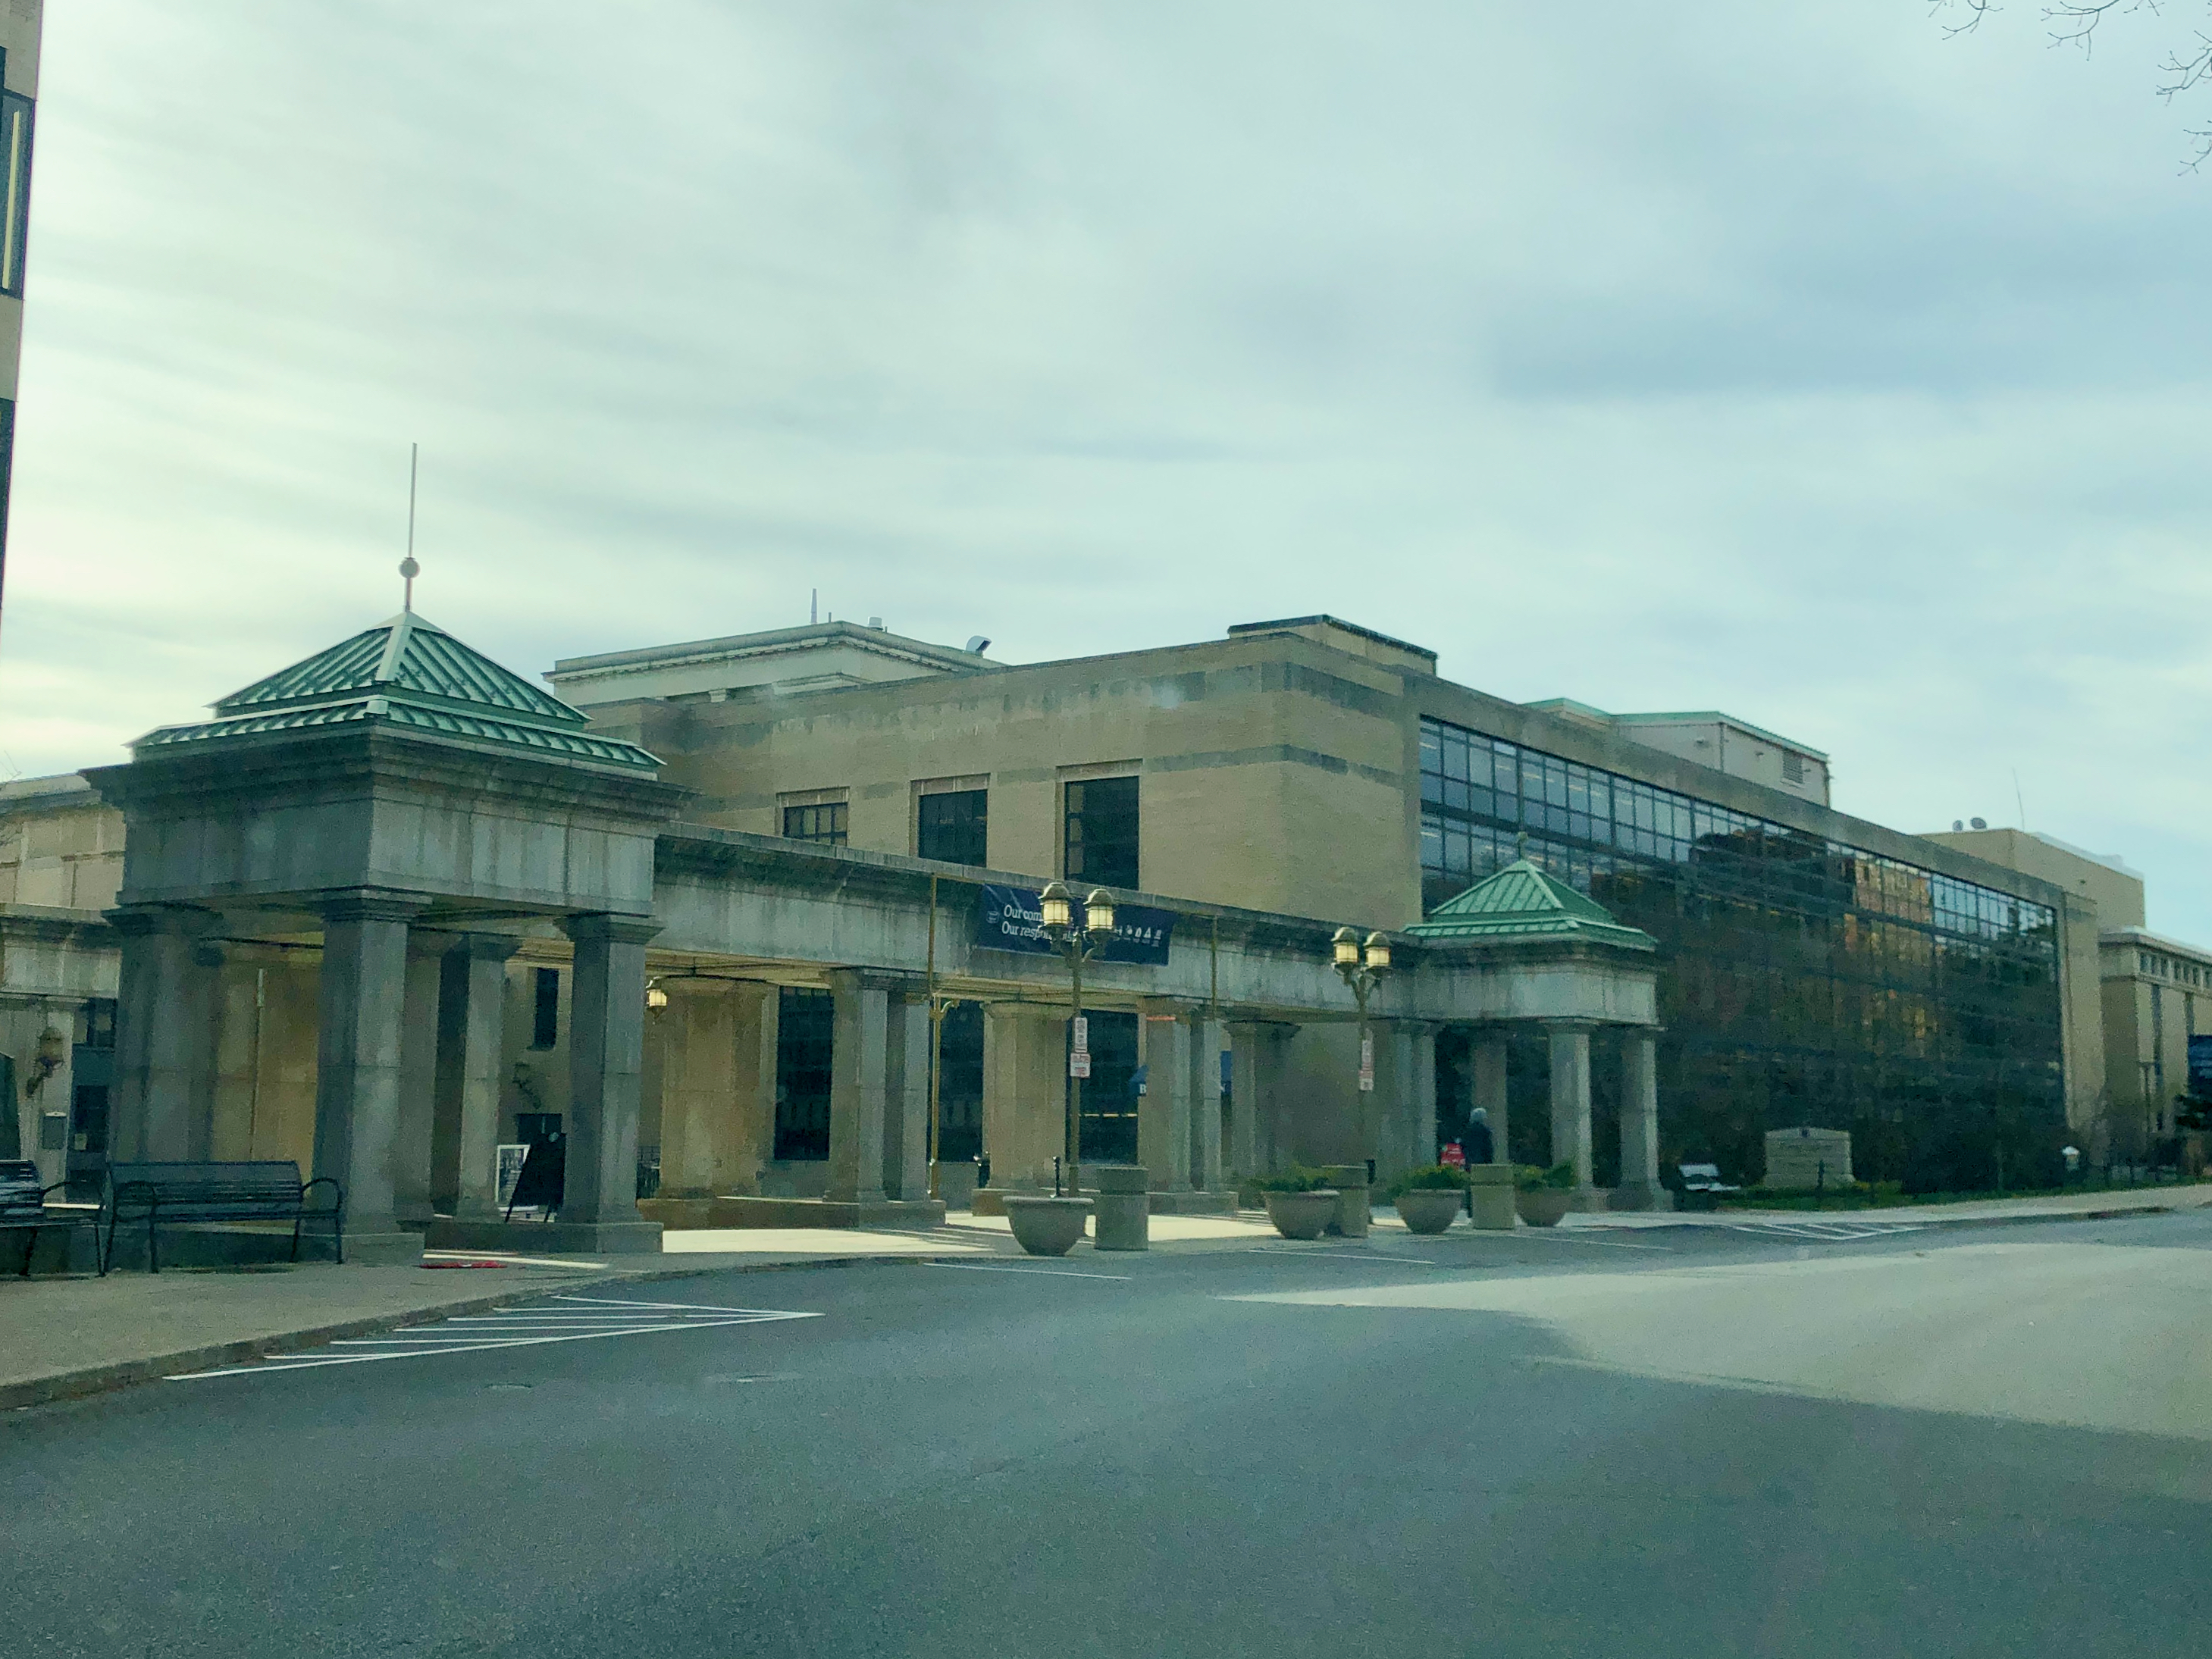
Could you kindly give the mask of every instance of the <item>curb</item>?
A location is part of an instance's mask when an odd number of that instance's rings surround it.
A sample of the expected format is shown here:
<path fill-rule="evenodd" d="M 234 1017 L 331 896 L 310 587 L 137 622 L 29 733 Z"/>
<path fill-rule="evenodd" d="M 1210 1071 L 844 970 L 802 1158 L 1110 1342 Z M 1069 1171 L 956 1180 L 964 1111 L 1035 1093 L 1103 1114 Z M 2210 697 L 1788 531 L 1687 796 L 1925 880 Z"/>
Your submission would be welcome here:
<path fill-rule="evenodd" d="M 893 1255 L 872 1255 L 579 1273 L 571 1277 L 431 1307 L 420 1307 L 224 1343 L 207 1345 L 0 1385 L 0 1410 L 17 1410 L 88 1397 L 179 1374 L 321 1346 L 337 1340 L 490 1311 L 554 1293 L 560 1288 L 666 1281 L 719 1273 L 757 1273 L 887 1265 L 918 1265 L 956 1253 L 927 1251 Z"/>

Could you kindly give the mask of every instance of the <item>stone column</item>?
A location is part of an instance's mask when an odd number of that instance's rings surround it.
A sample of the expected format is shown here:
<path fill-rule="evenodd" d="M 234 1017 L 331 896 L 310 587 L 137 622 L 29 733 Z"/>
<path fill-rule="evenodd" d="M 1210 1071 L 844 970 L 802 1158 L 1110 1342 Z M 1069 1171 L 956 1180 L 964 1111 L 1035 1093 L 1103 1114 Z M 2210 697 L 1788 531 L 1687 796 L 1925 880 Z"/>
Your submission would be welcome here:
<path fill-rule="evenodd" d="M 1223 1190 L 1224 1180 L 1221 1091 L 1221 1054 L 1230 1047 L 1227 1026 L 1218 1018 L 1200 1018 L 1194 1024 L 1194 1042 L 1192 1065 L 1195 1154 L 1194 1164 L 1195 1186 L 1200 1190 L 1217 1194 Z"/>
<path fill-rule="evenodd" d="M 222 962 L 219 947 L 198 941 L 220 921 L 213 913 L 180 906 L 152 906 L 111 910 L 106 917 L 122 935 L 117 1052 L 111 1096 L 110 1157 L 114 1161 L 196 1159 L 208 1157 L 211 1144 L 216 1030 L 215 980 Z"/>
<path fill-rule="evenodd" d="M 1065 1006 L 1007 1002 L 985 1005 L 985 1054 L 982 1121 L 983 1147 L 992 1168 L 991 1186 L 984 1191 L 1050 1189 L 1054 1160 L 1064 1147 L 1064 1100 L 1060 1074 L 1065 1068 Z M 988 1198 L 979 1213 L 992 1213 Z"/>
<path fill-rule="evenodd" d="M 520 940 L 500 935 L 466 935 L 442 957 L 439 997 L 438 1051 L 430 1181 L 433 1204 L 459 1219 L 481 1222 L 498 1218 L 496 1165 L 502 1090 L 506 1001 L 506 965 Z"/>
<path fill-rule="evenodd" d="M 878 975 L 842 969 L 829 975 L 835 1006 L 831 1080 L 830 1170 L 827 1196 L 830 1202 L 867 1206 L 884 1201 L 884 1154 L 887 1060 L 888 982 Z"/>
<path fill-rule="evenodd" d="M 1396 1176 L 1434 1161 L 1435 1123 L 1434 1027 L 1422 1021 L 1382 1020 L 1372 1023 L 1377 1063 L 1375 1152 L 1376 1184 L 1387 1186 Z"/>
<path fill-rule="evenodd" d="M 1152 1190 L 1178 1193 L 1189 1190 L 1191 1119 L 1189 1028 L 1180 1006 L 1148 998 L 1139 1002 L 1140 1038 L 1139 1058 L 1146 1071 L 1146 1093 L 1139 1103 L 1139 1161 L 1147 1168 Z"/>
<path fill-rule="evenodd" d="M 1621 1032 L 1621 1182 L 1613 1199 L 1613 1208 L 1671 1210 L 1674 1195 L 1660 1183 L 1658 1170 L 1658 1133 L 1655 1028 L 1633 1028 Z"/>
<path fill-rule="evenodd" d="M 637 1124 L 642 1059 L 646 945 L 660 929 L 651 918 L 589 914 L 566 917 L 561 925 L 574 944 L 569 1042 L 570 1080 L 561 1246 L 589 1251 L 659 1250 L 660 1224 L 644 1221 L 635 1207 Z"/>
<path fill-rule="evenodd" d="M 412 1261 L 422 1248 L 421 1236 L 401 1230 L 396 1213 L 398 1178 L 397 1162 L 409 923 L 425 906 L 420 899 L 382 890 L 358 889 L 326 895 L 318 907 L 325 927 L 319 994 L 314 1176 L 333 1176 L 344 1190 L 345 1249 L 349 1261 Z"/>
<path fill-rule="evenodd" d="M 1469 1047 L 1470 1108 L 1484 1109 L 1493 1140 L 1495 1161 L 1502 1164 L 1511 1164 L 1508 1081 L 1508 1050 L 1505 1035 L 1492 1027 L 1477 1030 Z"/>
<path fill-rule="evenodd" d="M 1585 1204 L 1594 1200 L 1590 1091 L 1589 1025 L 1581 1023 L 1547 1021 L 1550 1046 L 1550 1083 L 1553 1164 L 1571 1162 L 1575 1168 L 1577 1193 Z"/>
<path fill-rule="evenodd" d="M 887 1095 L 888 1120 L 885 1136 L 886 1189 L 891 1197 L 906 1201 L 926 1201 L 929 1197 L 928 1143 L 932 1030 L 926 990 L 917 982 L 893 998 L 890 1006 L 891 1030 L 888 1041 L 891 1076 Z"/>
<path fill-rule="evenodd" d="M 1258 1115 L 1261 1089 L 1261 1061 L 1268 1026 L 1252 1022 L 1238 1021 L 1228 1024 L 1226 1032 L 1231 1053 L 1231 1074 L 1227 1178 L 1231 1185 L 1239 1185 L 1243 1178 L 1265 1172 L 1261 1161 L 1258 1132 Z"/>
<path fill-rule="evenodd" d="M 417 929 L 410 931 L 403 1010 L 402 1064 L 395 1143 L 395 1214 L 410 1229 L 426 1225 L 435 1211 L 434 1164 L 441 1042 L 440 1030 L 446 955 L 456 941 L 449 935 Z"/>

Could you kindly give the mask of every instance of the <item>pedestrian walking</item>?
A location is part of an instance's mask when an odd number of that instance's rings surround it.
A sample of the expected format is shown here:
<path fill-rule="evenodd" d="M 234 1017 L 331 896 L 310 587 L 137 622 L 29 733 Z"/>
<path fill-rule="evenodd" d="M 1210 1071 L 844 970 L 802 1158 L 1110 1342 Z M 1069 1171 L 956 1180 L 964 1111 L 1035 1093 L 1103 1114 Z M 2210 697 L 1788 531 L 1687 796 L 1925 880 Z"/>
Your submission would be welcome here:
<path fill-rule="evenodd" d="M 1463 1140 L 1466 1160 L 1470 1164 L 1487 1164 L 1495 1161 L 1495 1149 L 1493 1134 L 1488 1125 L 1486 1109 L 1476 1108 L 1472 1111 Z"/>

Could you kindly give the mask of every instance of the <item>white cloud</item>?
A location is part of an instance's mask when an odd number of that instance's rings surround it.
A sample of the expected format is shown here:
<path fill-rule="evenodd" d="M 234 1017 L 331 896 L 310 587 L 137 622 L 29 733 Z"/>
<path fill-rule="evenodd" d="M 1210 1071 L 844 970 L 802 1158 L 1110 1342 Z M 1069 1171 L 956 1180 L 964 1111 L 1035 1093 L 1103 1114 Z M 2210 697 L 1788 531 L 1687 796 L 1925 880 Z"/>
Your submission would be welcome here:
<path fill-rule="evenodd" d="M 2175 177 L 2179 130 L 2121 52 L 2087 64 L 2048 53 L 2026 23 L 1948 43 L 1917 8 L 1593 5 L 1502 17 L 1450 5 L 659 3 L 623 12 L 564 3 L 306 7 L 83 0 L 48 17 L 0 720 L 7 762 L 32 773 L 115 758 L 118 744 L 393 609 L 409 440 L 423 442 L 424 611 L 513 665 L 798 620 L 814 586 L 833 610 L 953 641 L 981 630 L 1021 659 L 1210 636 L 1236 620 L 1326 609 L 1436 647 L 1452 676 L 1516 698 L 1565 693 L 1613 708 L 1723 705 L 1834 752 L 1843 806 L 1910 829 L 2009 811 L 2016 766 L 2033 823 L 2148 868 L 2154 925 L 2212 940 L 2202 753 L 2207 482 L 2206 179 Z"/>

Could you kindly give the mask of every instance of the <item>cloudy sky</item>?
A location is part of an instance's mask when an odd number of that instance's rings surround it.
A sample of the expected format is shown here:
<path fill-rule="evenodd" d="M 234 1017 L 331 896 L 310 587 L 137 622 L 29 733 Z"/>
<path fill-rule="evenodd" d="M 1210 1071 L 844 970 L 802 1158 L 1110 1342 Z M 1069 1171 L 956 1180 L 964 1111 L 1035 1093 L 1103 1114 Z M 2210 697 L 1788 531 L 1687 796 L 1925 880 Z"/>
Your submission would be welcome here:
<path fill-rule="evenodd" d="M 397 609 L 410 440 L 422 442 L 421 609 L 510 665 L 803 622 L 813 587 L 828 610 L 1021 660 L 1215 636 L 1233 622 L 1325 610 L 1434 647 L 1447 675 L 1515 700 L 1565 694 L 1615 710 L 1721 707 L 1833 753 L 1839 807 L 1908 830 L 1976 815 L 2027 823 L 2147 871 L 2154 927 L 2212 944 L 2211 671 L 2211 176 L 2183 172 L 2191 115 L 2153 97 L 2157 40 L 2137 19 L 2089 59 L 2050 51 L 2027 0 L 1969 39 L 1947 40 L 1922 0 L 1717 0 L 1692 8 L 1017 0 L 638 0 L 638 3 L 65 0 L 46 22 L 0 706 L 0 776 L 67 770 Z"/>

